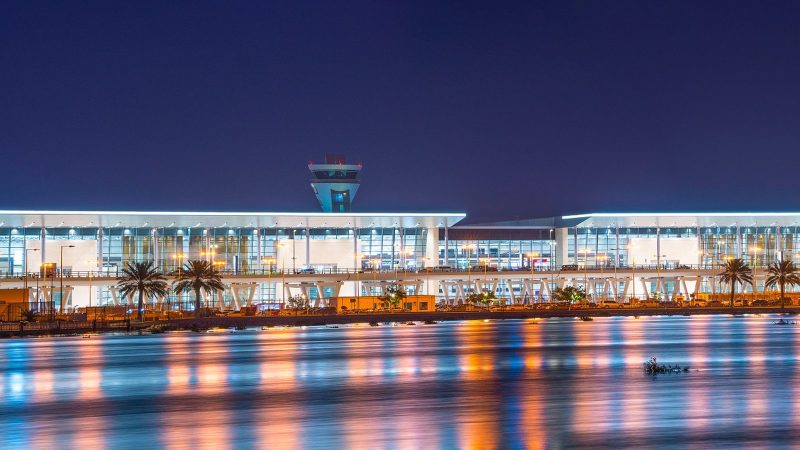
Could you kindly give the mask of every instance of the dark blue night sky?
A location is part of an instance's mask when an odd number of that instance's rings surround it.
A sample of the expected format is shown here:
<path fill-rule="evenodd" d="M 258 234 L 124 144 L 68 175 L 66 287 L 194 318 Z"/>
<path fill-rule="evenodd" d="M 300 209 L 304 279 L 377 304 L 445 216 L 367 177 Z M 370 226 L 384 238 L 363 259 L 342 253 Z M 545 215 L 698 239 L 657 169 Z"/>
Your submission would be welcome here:
<path fill-rule="evenodd" d="M 799 2 L 601 1 L 451 2 L 377 1 L 202 2 L 47 2 L 7 1 L 0 5 L 0 146 L 3 192 L 0 208 L 305 211 L 318 208 L 308 183 L 307 160 L 321 160 L 326 152 L 345 153 L 350 160 L 363 162 L 362 186 L 354 205 L 357 211 L 466 211 L 473 221 L 596 211 L 796 210 L 800 135 L 800 6 Z"/>

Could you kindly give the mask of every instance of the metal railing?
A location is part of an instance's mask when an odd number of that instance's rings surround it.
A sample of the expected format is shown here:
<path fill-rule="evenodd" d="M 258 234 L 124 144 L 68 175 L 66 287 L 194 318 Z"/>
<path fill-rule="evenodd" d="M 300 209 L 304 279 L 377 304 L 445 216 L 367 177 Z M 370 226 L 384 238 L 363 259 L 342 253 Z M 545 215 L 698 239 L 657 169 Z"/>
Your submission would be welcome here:
<path fill-rule="evenodd" d="M 333 275 L 414 274 L 430 274 L 463 273 L 481 274 L 488 273 L 530 273 L 532 269 L 524 267 L 510 269 L 493 267 L 484 270 L 483 266 L 470 268 L 453 268 L 391 269 L 387 268 L 375 269 L 334 268 L 316 269 L 288 269 L 282 270 L 259 269 L 237 270 L 229 269 L 217 270 L 223 277 L 236 276 L 278 277 L 285 276 L 324 275 Z M 533 269 L 535 274 L 555 274 L 569 272 L 602 272 L 611 273 L 615 271 L 658 271 L 667 272 L 709 270 L 721 271 L 721 266 L 709 264 L 697 265 L 670 265 L 638 264 L 634 266 L 623 265 L 613 266 L 589 265 L 585 267 L 581 265 L 565 265 L 557 269 Z M 113 270 L 85 271 L 64 270 L 63 279 L 114 278 L 119 278 L 122 272 L 118 269 Z M 38 272 L 29 272 L 27 278 L 29 283 L 44 279 L 51 280 L 57 280 L 62 278 L 62 273 L 58 270 L 45 274 Z M 21 272 L 0 271 L 0 281 L 9 279 L 22 281 L 27 277 Z M 167 277 L 175 277 L 179 273 L 176 269 L 164 272 Z M 750 268 L 761 271 L 768 268 L 765 264 Z"/>

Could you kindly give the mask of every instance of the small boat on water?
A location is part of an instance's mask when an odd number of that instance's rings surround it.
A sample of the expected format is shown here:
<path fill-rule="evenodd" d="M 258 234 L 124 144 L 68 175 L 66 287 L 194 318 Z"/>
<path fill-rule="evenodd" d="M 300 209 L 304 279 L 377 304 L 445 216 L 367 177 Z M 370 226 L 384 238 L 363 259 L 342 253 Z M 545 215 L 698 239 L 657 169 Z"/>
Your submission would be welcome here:
<path fill-rule="evenodd" d="M 405 325 L 410 326 L 415 326 L 416 324 L 415 322 L 411 321 L 407 322 L 406 321 Z"/>
<path fill-rule="evenodd" d="M 789 321 L 782 319 L 777 320 L 779 321 L 774 322 L 774 324 L 779 325 L 794 325 L 797 323 L 793 321 Z"/>
<path fill-rule="evenodd" d="M 380 326 L 378 322 L 374 322 L 373 320 L 373 322 L 369 322 L 369 326 L 376 327 Z"/>
<path fill-rule="evenodd" d="M 581 316 L 578 318 L 582 321 L 593 321 L 593 318 L 589 316 Z"/>
<path fill-rule="evenodd" d="M 437 321 L 433 320 L 425 320 L 423 323 L 427 325 L 435 324 L 439 323 Z"/>

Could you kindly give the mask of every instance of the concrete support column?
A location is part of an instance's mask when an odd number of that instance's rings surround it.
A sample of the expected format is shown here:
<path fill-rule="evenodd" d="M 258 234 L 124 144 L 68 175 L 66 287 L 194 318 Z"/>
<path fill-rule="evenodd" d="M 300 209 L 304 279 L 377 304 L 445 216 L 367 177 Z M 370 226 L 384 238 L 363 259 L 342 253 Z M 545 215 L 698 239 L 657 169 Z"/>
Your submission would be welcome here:
<path fill-rule="evenodd" d="M 782 236 L 782 231 L 780 226 L 776 226 L 776 261 L 779 261 L 783 259 Z"/>
<path fill-rule="evenodd" d="M 292 273 L 296 273 L 296 229 L 293 228 L 292 231 L 292 240 L 291 238 L 292 246 Z"/>
<path fill-rule="evenodd" d="M 697 264 L 698 262 L 698 268 L 702 266 L 703 256 L 703 251 L 700 228 L 699 223 L 696 227 L 697 249 L 698 259 Z"/>
<path fill-rule="evenodd" d="M 257 249 L 257 266 L 261 271 L 263 268 L 262 243 L 260 231 L 260 226 L 257 226 L 255 236 L 256 243 Z"/>
<path fill-rule="evenodd" d="M 448 228 L 447 224 L 445 221 L 444 234 L 444 244 L 445 248 L 444 257 L 444 265 L 447 266 L 449 265 L 449 249 Z"/>
<path fill-rule="evenodd" d="M 213 258 L 211 254 L 211 232 L 209 228 L 205 228 L 204 230 L 204 234 L 205 234 L 204 238 L 206 253 L 206 258 L 209 262 L 213 262 Z"/>
<path fill-rule="evenodd" d="M 151 232 L 151 238 L 153 242 L 153 266 L 158 269 L 159 259 L 160 261 L 159 255 L 158 232 L 157 228 L 153 228 Z"/>
<path fill-rule="evenodd" d="M 400 255 L 399 259 L 400 269 L 405 269 L 405 260 L 406 262 L 405 255 L 404 229 L 401 224 L 399 227 L 399 235 L 400 243 L 399 247 L 400 249 Z"/>
<path fill-rule="evenodd" d="M 616 248 L 615 255 L 615 261 L 614 266 L 616 269 L 619 265 L 620 256 L 620 252 L 619 228 L 618 224 L 615 224 L 615 243 L 616 241 L 615 248 Z"/>
<path fill-rule="evenodd" d="M 306 237 L 305 254 L 306 266 L 309 267 L 311 266 L 310 249 L 310 228 L 306 225 L 305 231 Z"/>
<path fill-rule="evenodd" d="M 563 265 L 568 264 L 568 254 L 569 250 L 568 243 L 568 229 L 564 228 L 555 230 L 555 252 L 557 256 L 556 259 L 557 264 L 554 266 L 554 270 L 558 270 L 559 265 Z"/>
<path fill-rule="evenodd" d="M 98 227 L 97 235 L 97 240 L 98 244 L 97 249 L 97 262 L 95 266 L 95 270 L 99 270 L 103 267 L 104 259 L 103 236 L 102 227 Z"/>
<path fill-rule="evenodd" d="M 439 265 L 438 259 L 439 255 L 439 229 L 438 228 L 428 228 L 426 231 L 425 258 L 425 267 L 434 267 Z"/>
<path fill-rule="evenodd" d="M 573 263 L 577 265 L 578 263 L 578 230 L 577 225 L 575 228 L 574 226 L 574 231 L 573 238 L 574 236 L 573 249 Z M 586 263 L 586 261 L 584 261 L 584 266 Z"/>
<path fill-rule="evenodd" d="M 660 242 L 661 244 L 660 235 L 660 227 L 656 227 L 656 251 L 657 253 L 656 257 L 657 267 L 660 267 L 661 263 L 661 247 Z"/>
<path fill-rule="evenodd" d="M 741 227 L 737 225 L 736 228 L 736 240 L 735 257 L 737 258 L 741 258 L 741 244 L 742 240 L 741 235 Z"/>
<path fill-rule="evenodd" d="M 361 269 L 360 261 L 360 257 L 358 249 L 358 228 L 354 226 L 352 230 L 353 232 L 353 243 L 354 265 L 354 270 L 357 271 Z"/>
<path fill-rule="evenodd" d="M 47 263 L 46 254 L 46 229 L 43 224 L 40 231 L 40 244 L 41 262 L 43 265 L 46 261 Z"/>

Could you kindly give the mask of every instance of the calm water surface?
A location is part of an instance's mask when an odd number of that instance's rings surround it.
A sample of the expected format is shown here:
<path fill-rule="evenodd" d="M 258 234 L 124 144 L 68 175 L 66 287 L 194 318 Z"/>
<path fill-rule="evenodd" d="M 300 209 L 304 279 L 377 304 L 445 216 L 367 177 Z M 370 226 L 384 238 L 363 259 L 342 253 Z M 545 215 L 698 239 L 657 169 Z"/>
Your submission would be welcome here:
<path fill-rule="evenodd" d="M 0 340 L 0 442 L 4 448 L 202 448 L 215 449 L 282 448 L 412 449 L 423 448 L 787 448 L 800 445 L 800 326 L 777 326 L 773 316 L 679 317 L 653 318 L 600 318 L 588 323 L 572 319 L 525 321 L 472 321 L 411 326 L 290 328 L 216 333 L 179 333 L 145 336 L 107 336 Z M 642 374 L 641 363 L 652 354 L 664 362 L 691 366 L 699 371 L 650 377 Z"/>

